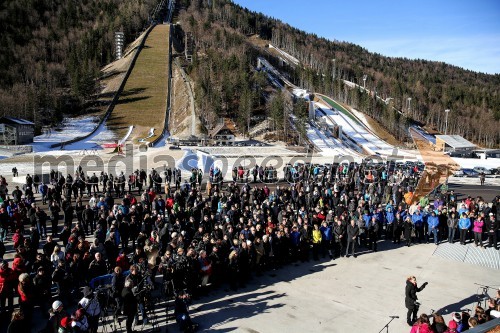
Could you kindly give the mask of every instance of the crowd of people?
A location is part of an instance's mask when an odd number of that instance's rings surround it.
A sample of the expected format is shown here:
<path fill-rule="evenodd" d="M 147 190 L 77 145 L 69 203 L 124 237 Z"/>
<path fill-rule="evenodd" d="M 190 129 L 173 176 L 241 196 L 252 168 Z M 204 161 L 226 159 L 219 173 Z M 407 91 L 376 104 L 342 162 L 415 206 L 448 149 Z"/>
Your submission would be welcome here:
<path fill-rule="evenodd" d="M 414 190 L 423 173 L 417 168 L 392 168 L 387 165 L 372 166 L 368 164 L 333 164 L 326 167 L 299 163 L 285 166 L 285 181 L 270 185 L 258 181 L 277 178 L 275 168 L 267 167 L 270 177 L 257 166 L 250 179 L 236 169 L 236 181 L 223 184 L 220 170 L 210 170 L 208 183 L 204 187 L 202 170 L 193 169 L 188 181 L 182 183 L 181 170 L 175 169 L 137 171 L 130 175 L 86 175 L 80 166 L 74 175 L 63 176 L 52 171 L 48 185 L 28 174 L 23 187 L 15 186 L 11 193 L 5 178 L 0 177 L 1 198 L 0 219 L 0 258 L 5 254 L 5 242 L 10 239 L 16 252 L 12 261 L 3 260 L 0 269 L 0 312 L 12 314 L 12 332 L 23 323 L 30 325 L 35 304 L 48 318 L 46 332 L 71 331 L 96 332 L 100 316 L 108 311 L 108 305 L 113 303 L 113 316 L 125 316 L 127 332 L 132 332 L 133 322 L 148 324 L 151 290 L 160 289 L 163 295 L 175 300 L 175 318 L 184 331 L 192 331 L 197 326 L 189 319 L 188 296 L 198 297 L 210 289 L 227 283 L 234 290 L 246 285 L 253 275 L 298 261 L 318 260 L 322 258 L 357 257 L 360 247 L 377 252 L 379 239 L 408 246 L 416 243 L 454 241 L 458 238 L 461 244 L 474 241 L 480 247 L 487 238 L 489 246 L 498 248 L 499 196 L 490 205 L 480 197 L 460 199 L 443 185 L 432 202 L 428 195 L 414 200 Z M 97 285 L 110 284 L 111 292 L 103 296 Z M 69 315 L 64 309 L 78 303 L 77 310 Z M 13 297 L 19 298 L 19 308 L 14 310 Z"/>

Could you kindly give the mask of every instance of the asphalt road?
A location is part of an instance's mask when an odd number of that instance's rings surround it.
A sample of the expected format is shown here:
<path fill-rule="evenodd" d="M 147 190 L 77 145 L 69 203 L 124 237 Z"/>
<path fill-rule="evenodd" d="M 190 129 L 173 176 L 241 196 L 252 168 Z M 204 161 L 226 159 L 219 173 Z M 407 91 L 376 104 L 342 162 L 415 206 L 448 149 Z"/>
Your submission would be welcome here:
<path fill-rule="evenodd" d="M 493 186 L 469 185 L 457 184 L 449 183 L 449 189 L 455 191 L 455 193 L 459 195 L 459 200 L 469 195 L 473 197 L 481 196 L 486 202 L 490 203 L 496 195 L 500 195 L 500 186 Z M 478 181 L 479 183 L 479 178 Z"/>

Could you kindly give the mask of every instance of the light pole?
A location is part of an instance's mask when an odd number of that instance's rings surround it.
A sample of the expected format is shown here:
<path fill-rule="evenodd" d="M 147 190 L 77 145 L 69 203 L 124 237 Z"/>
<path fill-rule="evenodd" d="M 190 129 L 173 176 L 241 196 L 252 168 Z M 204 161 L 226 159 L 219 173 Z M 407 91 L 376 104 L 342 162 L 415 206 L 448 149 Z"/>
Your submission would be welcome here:
<path fill-rule="evenodd" d="M 448 114 L 450 111 L 450 109 L 446 109 L 445 112 L 446 116 L 445 117 L 445 135 L 447 135 L 448 119 Z"/>
<path fill-rule="evenodd" d="M 335 73 L 336 69 L 335 65 L 336 65 L 335 59 L 332 59 L 332 97 L 335 98 L 334 94 L 335 78 Z"/>

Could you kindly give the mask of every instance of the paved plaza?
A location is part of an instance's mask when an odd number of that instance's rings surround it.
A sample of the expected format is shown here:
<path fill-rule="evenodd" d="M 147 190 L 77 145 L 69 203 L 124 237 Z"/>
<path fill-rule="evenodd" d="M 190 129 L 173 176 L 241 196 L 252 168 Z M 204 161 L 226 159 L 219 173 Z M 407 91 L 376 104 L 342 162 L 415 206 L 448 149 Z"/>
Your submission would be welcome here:
<path fill-rule="evenodd" d="M 418 296 L 422 304 L 420 312 L 430 313 L 434 310 L 443 314 L 448 322 L 451 312 L 463 309 L 472 309 L 482 291 L 475 283 L 492 286 L 500 284 L 499 252 L 491 248 L 484 249 L 476 248 L 471 244 L 465 245 L 443 243 L 437 246 L 433 244 L 418 244 L 408 247 L 380 241 L 378 252 L 372 253 L 361 248 L 357 258 L 324 259 L 289 265 L 275 271 L 267 271 L 261 277 L 255 276 L 247 286 L 235 292 L 228 289 L 226 285 L 193 302 L 190 309 L 193 319 L 200 324 L 201 332 L 248 332 L 253 333 L 282 332 L 284 328 L 288 332 L 378 332 L 390 320 L 388 316 L 400 316 L 390 324 L 389 332 L 410 332 L 406 322 L 406 310 L 404 306 L 404 291 L 406 276 L 416 275 L 419 285 L 426 281 L 430 283 Z M 167 302 L 160 300 L 155 311 L 160 332 L 179 332 L 172 315 L 172 308 L 169 308 L 168 322 L 165 311 Z M 38 332 L 45 324 L 46 320 L 36 309 L 33 332 Z M 154 327 L 138 325 L 135 329 L 139 331 L 152 332 Z M 113 332 L 112 320 L 108 317 L 106 332 Z M 125 332 L 124 320 L 116 327 L 118 332 Z M 490 295 L 494 295 L 495 290 L 489 290 Z M 12 257 L 12 251 L 6 257 Z"/>

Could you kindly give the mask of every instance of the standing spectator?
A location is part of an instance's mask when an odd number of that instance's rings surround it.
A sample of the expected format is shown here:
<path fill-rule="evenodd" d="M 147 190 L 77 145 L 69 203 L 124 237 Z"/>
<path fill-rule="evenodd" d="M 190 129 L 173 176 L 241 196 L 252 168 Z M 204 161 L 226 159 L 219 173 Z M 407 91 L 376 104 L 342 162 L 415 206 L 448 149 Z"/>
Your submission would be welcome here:
<path fill-rule="evenodd" d="M 42 197 L 42 204 L 45 205 L 47 201 L 48 190 L 48 186 L 42 181 L 39 186 L 38 189 L 38 190 Z"/>
<path fill-rule="evenodd" d="M 471 222 L 469 217 L 467 217 L 467 213 L 466 212 L 462 212 L 461 217 L 458 222 L 458 225 L 460 233 L 460 244 L 465 246 L 466 242 L 467 232 L 471 226 Z"/>
<path fill-rule="evenodd" d="M 434 332 L 431 327 L 428 316 L 425 314 L 421 314 L 420 316 L 413 326 L 410 333 L 434 333 Z"/>
<path fill-rule="evenodd" d="M 51 232 L 53 237 L 58 234 L 58 222 L 60 218 L 60 212 L 61 210 L 59 206 L 56 201 L 57 200 L 54 200 L 50 203 L 49 208 L 51 223 L 51 227 L 52 225 Z"/>
<path fill-rule="evenodd" d="M 335 239 L 335 244 L 334 255 L 332 259 L 338 257 L 344 257 L 345 235 L 345 228 L 340 219 L 339 218 L 336 222 L 333 230 Z"/>
<path fill-rule="evenodd" d="M 83 290 L 84 297 L 79 301 L 78 305 L 79 309 L 84 309 L 87 316 L 88 324 L 90 333 L 96 333 L 98 328 L 99 316 L 101 312 L 101 308 L 99 303 L 97 299 L 91 289 L 87 285 Z"/>
<path fill-rule="evenodd" d="M 126 329 L 127 333 L 133 332 L 132 328 L 132 324 L 137 313 L 137 309 L 138 305 L 137 300 L 135 296 L 132 291 L 133 283 L 132 281 L 127 279 L 125 281 L 121 296 L 123 300 L 123 312 L 126 317 Z"/>
<path fill-rule="evenodd" d="M 455 211 L 452 211 L 448 217 L 447 221 L 448 231 L 448 242 L 453 244 L 455 239 L 455 233 L 457 229 L 458 224 L 458 220 L 457 215 Z"/>
<path fill-rule="evenodd" d="M 447 328 L 443 316 L 442 316 L 439 314 L 436 313 L 432 315 L 433 321 L 432 326 L 431 326 L 434 332 L 437 333 L 442 333 L 446 332 Z"/>
<path fill-rule="evenodd" d="M 64 252 L 62 251 L 58 245 L 56 245 L 50 257 L 50 261 L 52 262 L 54 270 L 55 269 L 56 269 L 58 265 L 60 260 L 64 260 L 65 256 Z"/>
<path fill-rule="evenodd" d="M 368 227 L 367 226 L 368 240 L 368 248 L 374 252 L 377 252 L 377 246 L 379 229 L 379 225 L 375 217 L 376 216 L 373 216 L 371 221 Z"/>
<path fill-rule="evenodd" d="M 50 272 L 46 272 L 46 268 L 42 266 L 39 266 L 36 273 L 35 277 L 33 278 L 33 282 L 35 299 L 35 303 L 39 305 L 39 306 L 42 311 L 42 313 L 48 315 L 48 310 L 51 298 L 51 286 L 52 282 L 49 273 Z"/>
<path fill-rule="evenodd" d="M 56 268 L 52 274 L 52 281 L 56 284 L 57 290 L 57 294 L 60 299 L 65 299 L 68 297 L 68 293 L 70 286 L 70 277 L 65 268 L 65 264 L 64 260 L 59 260 Z"/>
<path fill-rule="evenodd" d="M 349 250 L 351 247 L 351 253 L 355 259 L 356 257 L 356 241 L 359 234 L 359 227 L 355 224 L 355 220 L 353 218 L 350 225 L 348 225 L 347 230 L 347 244 L 346 257 L 349 257 Z"/>
<path fill-rule="evenodd" d="M 16 309 L 12 314 L 12 318 L 7 330 L 7 333 L 13 333 L 28 332 L 29 330 L 29 325 L 25 319 L 25 317 L 21 309 Z"/>
<path fill-rule="evenodd" d="M 79 310 L 75 311 L 74 315 L 72 316 L 71 327 L 75 333 L 84 333 L 89 332 L 89 323 L 87 318 L 86 311 L 83 309 L 77 309 Z"/>
<path fill-rule="evenodd" d="M 0 269 L 0 312 L 12 311 L 14 305 L 13 300 L 14 292 L 14 288 L 16 281 L 16 276 L 12 269 L 8 266 L 8 262 L 4 260 L 1 262 Z M 5 306 L 8 301 L 8 307 Z"/>
<path fill-rule="evenodd" d="M 473 230 L 474 234 L 474 238 L 475 246 L 477 247 L 479 243 L 479 246 L 483 247 L 482 239 L 483 227 L 484 226 L 483 215 L 479 215 L 475 221 L 474 222 Z"/>
<path fill-rule="evenodd" d="M 51 309 L 49 311 L 49 319 L 46 326 L 45 331 L 49 333 L 58 333 L 58 329 L 63 318 L 66 318 L 67 316 L 66 312 L 64 310 L 63 304 L 61 301 L 57 300 L 52 303 Z"/>
<path fill-rule="evenodd" d="M 114 269 L 111 285 L 111 288 L 112 296 L 116 303 L 116 306 L 115 315 L 119 315 L 121 313 L 121 309 L 123 305 L 122 293 L 125 283 L 125 278 L 122 272 L 122 268 L 118 266 L 117 265 Z"/>
<path fill-rule="evenodd" d="M 486 232 L 488 236 L 488 245 L 489 247 L 493 247 L 497 250 L 498 250 L 497 239 L 497 232 L 499 228 L 499 223 L 492 212 L 490 212 L 485 226 Z"/>
<path fill-rule="evenodd" d="M 22 313 L 24 314 L 27 325 L 31 324 L 32 317 L 34 304 L 34 291 L 32 283 L 28 273 L 22 273 L 19 277 L 19 283 L 17 288 L 19 295 L 19 306 Z"/>
<path fill-rule="evenodd" d="M 427 221 L 428 225 L 427 242 L 428 244 L 431 234 L 433 234 L 434 242 L 435 245 L 439 244 L 438 243 L 438 235 L 439 219 L 435 211 L 431 211 L 431 216 L 428 216 Z"/>
<path fill-rule="evenodd" d="M 318 224 L 314 224 L 314 229 L 312 232 L 312 237 L 313 255 L 313 259 L 315 260 L 319 260 L 319 250 L 321 245 L 322 239 L 322 235 L 320 230 Z"/>

